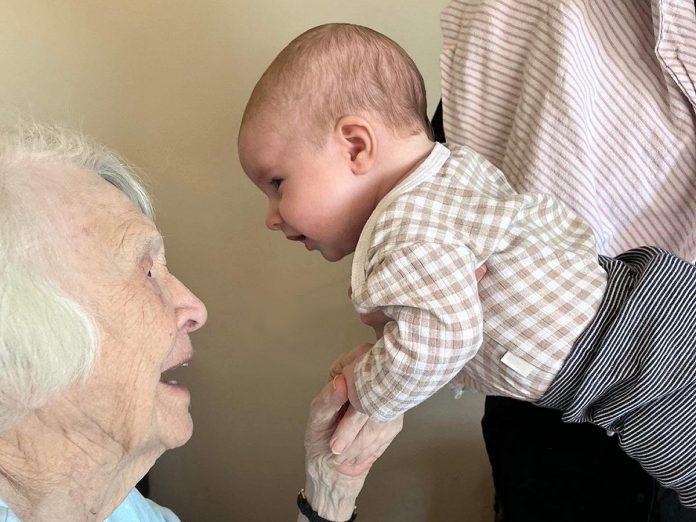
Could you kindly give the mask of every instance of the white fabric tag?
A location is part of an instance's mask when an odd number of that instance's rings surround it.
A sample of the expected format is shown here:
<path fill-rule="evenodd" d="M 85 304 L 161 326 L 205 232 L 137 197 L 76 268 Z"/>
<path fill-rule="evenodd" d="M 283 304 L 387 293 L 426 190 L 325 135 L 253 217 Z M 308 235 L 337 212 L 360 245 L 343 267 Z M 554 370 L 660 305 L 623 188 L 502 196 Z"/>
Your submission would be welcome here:
<path fill-rule="evenodd" d="M 530 364 L 518 356 L 509 351 L 501 358 L 501 362 L 510 368 L 517 373 L 526 378 L 533 372 L 535 368 Z"/>

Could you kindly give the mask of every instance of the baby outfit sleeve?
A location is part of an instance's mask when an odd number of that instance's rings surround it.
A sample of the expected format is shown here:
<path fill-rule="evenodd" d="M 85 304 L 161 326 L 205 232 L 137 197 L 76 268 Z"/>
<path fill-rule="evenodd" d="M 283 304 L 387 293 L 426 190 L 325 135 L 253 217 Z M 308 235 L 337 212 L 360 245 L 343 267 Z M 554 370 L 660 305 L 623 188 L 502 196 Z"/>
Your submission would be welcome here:
<path fill-rule="evenodd" d="M 476 353 L 482 342 L 483 321 L 475 275 L 476 261 L 472 253 L 466 246 L 428 243 L 413 243 L 389 249 L 371 261 L 364 286 L 354 300 L 359 312 L 364 313 L 380 310 L 393 320 L 387 324 L 384 335 L 355 367 L 356 388 L 362 408 L 376 421 L 392 420 L 422 402 L 450 381 Z"/>

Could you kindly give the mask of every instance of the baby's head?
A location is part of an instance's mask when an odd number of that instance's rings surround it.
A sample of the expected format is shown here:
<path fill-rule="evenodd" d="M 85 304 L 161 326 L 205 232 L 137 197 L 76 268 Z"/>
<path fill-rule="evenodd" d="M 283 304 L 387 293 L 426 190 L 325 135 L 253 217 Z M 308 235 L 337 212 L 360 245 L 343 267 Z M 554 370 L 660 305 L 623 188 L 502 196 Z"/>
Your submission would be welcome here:
<path fill-rule="evenodd" d="M 283 231 L 289 239 L 302 241 L 309 250 L 318 249 L 327 260 L 335 261 L 353 251 L 363 226 L 383 193 L 386 181 L 379 178 L 390 173 L 387 165 L 381 164 L 378 149 L 383 155 L 390 143 L 422 137 L 430 141 L 432 132 L 427 116 L 424 82 L 415 64 L 403 49 L 386 36 L 364 27 L 346 24 L 328 24 L 311 29 L 293 40 L 274 60 L 255 86 L 243 116 L 239 137 L 240 160 L 246 173 L 269 198 L 269 208 L 266 223 L 270 229 Z"/>
<path fill-rule="evenodd" d="M 391 39 L 369 28 L 348 24 L 327 24 L 310 29 L 296 38 L 281 51 L 259 80 L 249 100 L 243 117 L 242 126 L 259 114 L 271 110 L 277 117 L 290 118 L 301 125 L 304 140 L 317 146 L 321 145 L 341 117 L 347 115 L 361 115 L 379 119 L 398 136 L 407 136 L 423 132 L 431 137 L 431 130 L 427 114 L 425 88 L 423 79 L 415 64 L 405 51 Z"/>

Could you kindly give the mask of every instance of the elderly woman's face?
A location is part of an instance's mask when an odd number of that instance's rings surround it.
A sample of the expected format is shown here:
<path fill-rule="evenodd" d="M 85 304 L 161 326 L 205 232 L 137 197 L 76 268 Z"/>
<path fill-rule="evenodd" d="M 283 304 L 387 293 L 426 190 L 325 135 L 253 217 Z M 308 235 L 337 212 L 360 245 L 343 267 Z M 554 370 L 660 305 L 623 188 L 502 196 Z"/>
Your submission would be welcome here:
<path fill-rule="evenodd" d="M 119 191 L 91 173 L 73 169 L 67 177 L 73 183 L 63 181 L 64 189 L 55 195 L 66 226 L 65 251 L 66 259 L 62 266 L 74 267 L 73 273 L 59 278 L 66 289 L 93 312 L 101 334 L 100 357 L 87 382 L 68 391 L 81 416 L 104 432 L 127 452 L 145 448 L 156 451 L 179 446 L 188 440 L 192 432 L 192 421 L 188 410 L 190 395 L 186 388 L 169 381 L 166 371 L 188 364 L 193 354 L 189 334 L 206 322 L 206 309 L 202 302 L 167 270 L 162 239 L 154 224 L 146 217 Z"/>

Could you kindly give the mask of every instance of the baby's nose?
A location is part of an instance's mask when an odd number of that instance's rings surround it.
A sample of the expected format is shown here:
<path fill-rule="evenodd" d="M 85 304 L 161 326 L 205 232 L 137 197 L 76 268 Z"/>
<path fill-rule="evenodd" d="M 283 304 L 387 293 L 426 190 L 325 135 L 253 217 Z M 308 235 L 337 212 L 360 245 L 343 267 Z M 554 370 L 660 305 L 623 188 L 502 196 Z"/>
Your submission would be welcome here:
<path fill-rule="evenodd" d="M 268 228 L 273 231 L 281 229 L 282 220 L 276 205 L 270 203 L 266 217 L 265 223 Z"/>

